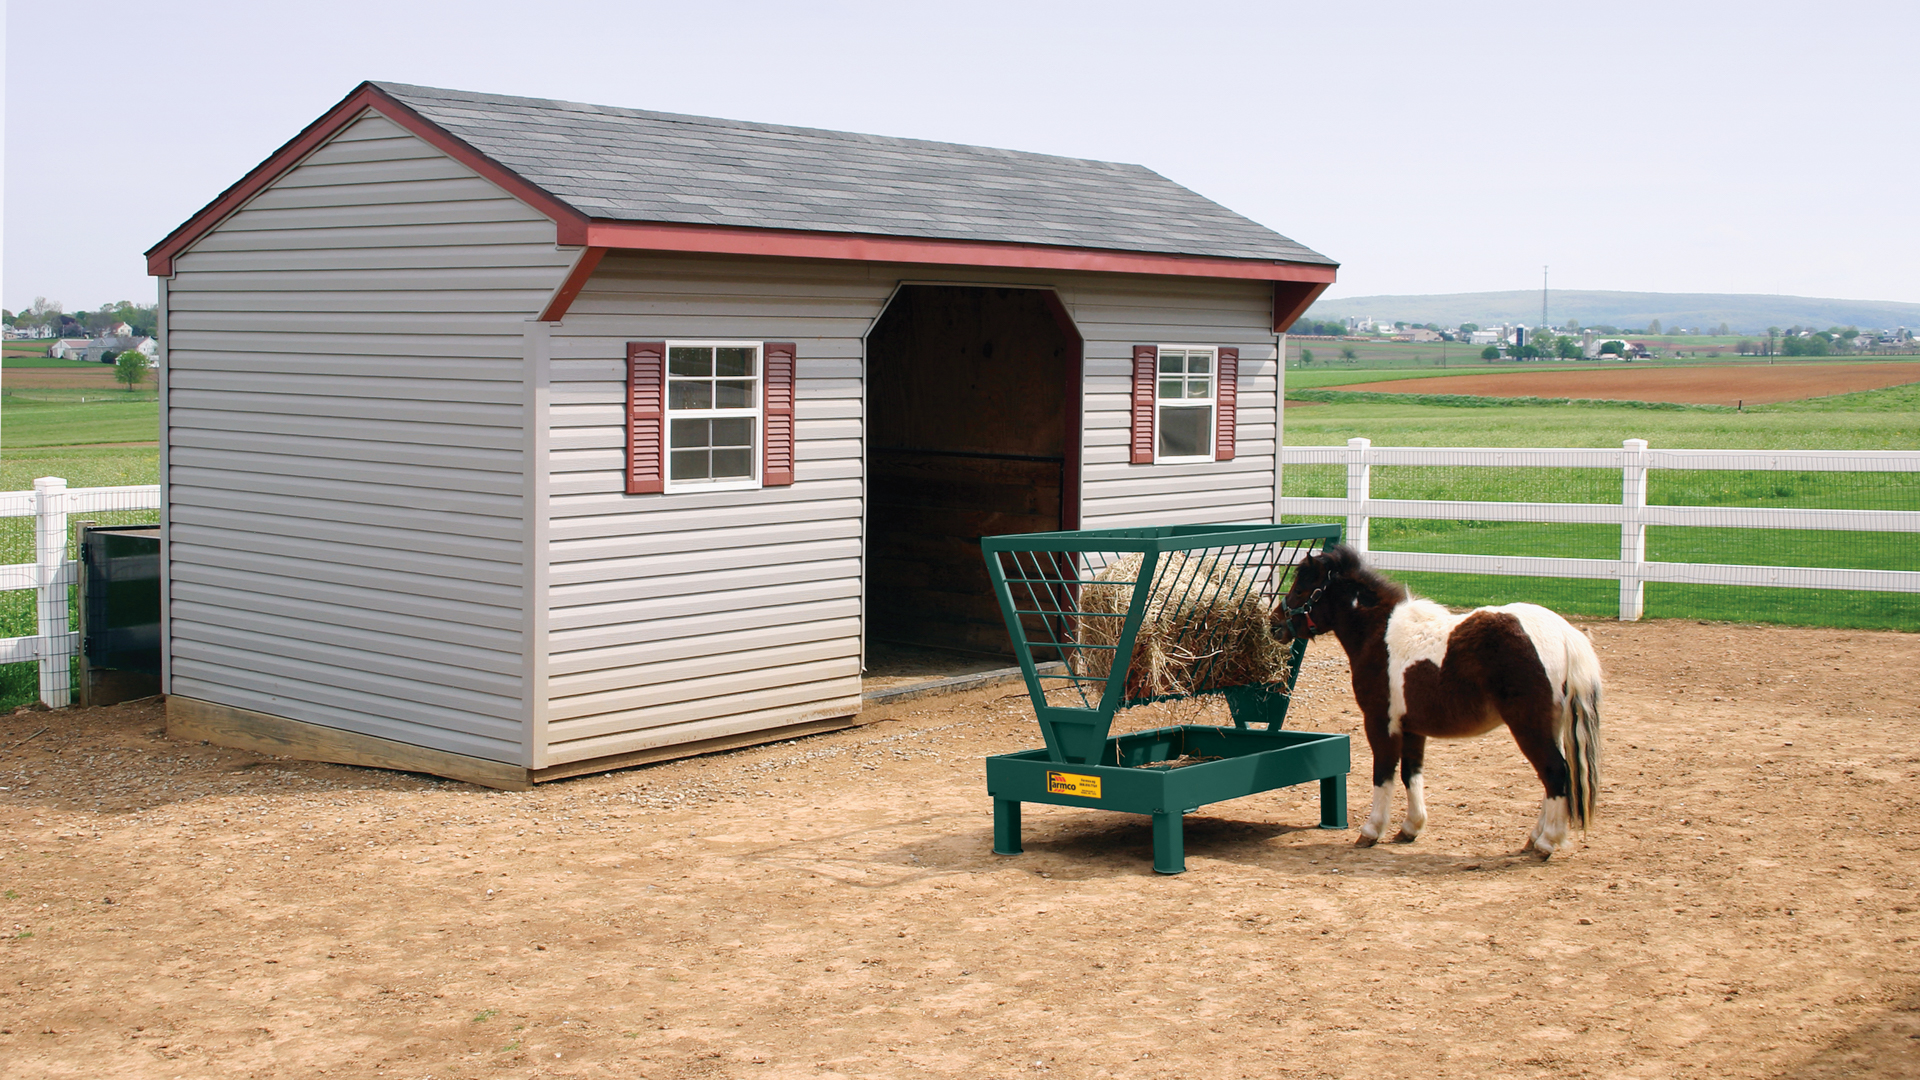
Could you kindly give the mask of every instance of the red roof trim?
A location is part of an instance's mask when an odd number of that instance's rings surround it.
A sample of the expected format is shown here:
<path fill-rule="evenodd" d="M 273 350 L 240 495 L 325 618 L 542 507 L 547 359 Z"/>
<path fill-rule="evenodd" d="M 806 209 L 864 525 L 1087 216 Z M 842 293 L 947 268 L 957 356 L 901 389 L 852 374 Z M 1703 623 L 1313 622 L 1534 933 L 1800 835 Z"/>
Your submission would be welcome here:
<path fill-rule="evenodd" d="M 585 243 L 585 216 L 425 118 L 370 83 L 364 83 L 145 253 L 150 276 L 171 276 L 173 259 L 366 111 L 371 109 L 451 156 L 556 222 L 558 244 L 572 246 Z"/>
<path fill-rule="evenodd" d="M 617 249 L 1031 269 L 1046 269 L 1324 283 L 1335 281 L 1336 266 L 1211 257 L 1114 251 L 1009 243 L 832 233 L 740 227 L 593 220 L 586 227 L 588 245 Z"/>
<path fill-rule="evenodd" d="M 171 276 L 174 258 L 366 111 L 375 111 L 462 163 L 556 222 L 556 244 L 599 248 L 1026 269 L 1070 270 L 1328 284 L 1336 280 L 1336 266 L 1216 257 L 1115 251 L 1028 244 L 685 224 L 591 220 L 572 207 L 503 166 L 370 83 L 364 83 L 147 252 L 149 275 Z M 542 314 L 542 319 L 558 319 L 572 299 L 571 294 Z"/>
<path fill-rule="evenodd" d="M 588 247 L 583 250 L 568 274 L 537 319 L 543 322 L 557 322 L 562 320 L 605 255 L 607 249 L 598 247 Z"/>

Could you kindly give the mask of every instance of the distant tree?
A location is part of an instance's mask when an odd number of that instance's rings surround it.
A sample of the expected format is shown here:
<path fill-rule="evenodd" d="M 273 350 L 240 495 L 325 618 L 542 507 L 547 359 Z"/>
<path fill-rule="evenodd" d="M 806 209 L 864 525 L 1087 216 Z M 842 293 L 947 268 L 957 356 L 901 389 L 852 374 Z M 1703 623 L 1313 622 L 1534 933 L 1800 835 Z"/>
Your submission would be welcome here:
<path fill-rule="evenodd" d="M 1742 338 L 1735 344 L 1735 350 L 1738 355 L 1748 356 L 1757 354 L 1759 347 L 1757 343 L 1751 339 Z"/>
<path fill-rule="evenodd" d="M 115 365 L 114 376 L 116 381 L 125 385 L 130 393 L 137 384 L 144 381 L 151 367 L 151 361 L 147 356 L 136 349 L 129 349 L 118 354 L 114 361 Z"/>
<path fill-rule="evenodd" d="M 1626 348 L 1620 340 L 1608 340 L 1602 344 L 1599 351 L 1600 355 L 1609 355 L 1618 357 L 1626 355 Z"/>
<path fill-rule="evenodd" d="M 1481 329 L 1480 324 L 1469 322 L 1462 322 L 1458 329 L 1463 334 L 1470 334 Z"/>
<path fill-rule="evenodd" d="M 1656 318 L 1649 321 L 1645 332 L 1650 335 L 1658 335 L 1662 333 L 1662 328 L 1660 320 Z"/>
<path fill-rule="evenodd" d="M 1792 356 L 1824 356 L 1831 355 L 1833 351 L 1832 342 L 1823 334 L 1812 334 L 1807 336 L 1791 335 L 1783 339 L 1780 350 L 1783 355 Z"/>
<path fill-rule="evenodd" d="M 1564 329 L 1571 332 L 1577 332 L 1582 329 L 1578 320 L 1569 319 L 1565 325 Z"/>
<path fill-rule="evenodd" d="M 1307 348 L 1303 348 L 1300 353 L 1300 362 L 1302 366 L 1310 365 L 1314 360 L 1314 354 L 1312 350 Z"/>
<path fill-rule="evenodd" d="M 1723 321 L 1719 325 L 1717 329 L 1717 336 L 1729 336 L 1731 332 L 1729 324 Z"/>
<path fill-rule="evenodd" d="M 1351 346 L 1345 346 L 1341 348 L 1340 356 L 1343 361 L 1349 363 L 1353 363 L 1357 361 L 1358 355 L 1356 349 Z"/>
<path fill-rule="evenodd" d="M 1482 350 L 1481 355 L 1482 359 L 1492 361 L 1500 358 L 1500 350 L 1498 346 L 1490 345 Z"/>
<path fill-rule="evenodd" d="M 1560 359 L 1579 359 L 1583 353 L 1582 345 L 1579 340 L 1571 336 L 1561 336 L 1556 343 L 1556 353 Z"/>

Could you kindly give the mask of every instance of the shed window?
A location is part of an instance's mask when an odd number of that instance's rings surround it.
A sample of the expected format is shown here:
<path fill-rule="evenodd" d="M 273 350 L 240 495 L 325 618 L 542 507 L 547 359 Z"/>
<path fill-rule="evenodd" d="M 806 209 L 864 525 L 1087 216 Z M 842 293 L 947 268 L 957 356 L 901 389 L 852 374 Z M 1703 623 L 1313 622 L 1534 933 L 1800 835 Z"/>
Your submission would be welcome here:
<path fill-rule="evenodd" d="M 1158 351 L 1155 404 L 1157 436 L 1155 450 L 1155 462 L 1207 461 L 1213 459 L 1217 378 L 1215 350 L 1207 347 L 1161 346 Z"/>
<path fill-rule="evenodd" d="M 687 487 L 750 487 L 756 483 L 758 431 L 760 414 L 760 347 L 759 343 L 719 342 L 669 342 L 667 350 L 667 490 Z"/>
<path fill-rule="evenodd" d="M 746 489 L 793 484 L 794 349 L 793 344 L 731 341 L 670 341 L 629 343 L 629 493 Z"/>

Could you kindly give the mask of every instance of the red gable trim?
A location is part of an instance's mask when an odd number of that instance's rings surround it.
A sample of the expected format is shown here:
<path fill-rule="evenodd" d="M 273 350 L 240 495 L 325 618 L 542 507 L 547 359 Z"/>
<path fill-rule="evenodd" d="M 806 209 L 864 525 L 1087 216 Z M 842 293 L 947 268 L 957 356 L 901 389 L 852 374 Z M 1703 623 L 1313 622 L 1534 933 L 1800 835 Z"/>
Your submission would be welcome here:
<path fill-rule="evenodd" d="M 684 252 L 1030 269 L 1048 269 L 1326 283 L 1334 282 L 1337 268 L 1329 265 L 1284 263 L 1260 260 L 1113 251 L 1025 244 L 717 226 L 595 220 L 587 225 L 587 244 L 615 249 Z"/>
<path fill-rule="evenodd" d="M 557 242 L 568 247 L 585 243 L 585 216 L 420 115 L 370 83 L 364 83 L 147 252 L 149 275 L 171 276 L 173 259 L 367 110 L 376 112 L 462 163 L 557 223 Z"/>
<path fill-rule="evenodd" d="M 170 276 L 177 256 L 367 110 L 376 112 L 462 163 L 555 222 L 557 245 L 616 249 L 1029 269 L 1048 269 L 1328 284 L 1336 280 L 1336 266 L 1261 260 L 1114 251 L 1026 244 L 592 219 L 503 166 L 370 83 L 364 83 L 147 252 L 149 275 Z M 540 318 L 550 322 L 563 317 L 574 295 L 557 296 Z"/>

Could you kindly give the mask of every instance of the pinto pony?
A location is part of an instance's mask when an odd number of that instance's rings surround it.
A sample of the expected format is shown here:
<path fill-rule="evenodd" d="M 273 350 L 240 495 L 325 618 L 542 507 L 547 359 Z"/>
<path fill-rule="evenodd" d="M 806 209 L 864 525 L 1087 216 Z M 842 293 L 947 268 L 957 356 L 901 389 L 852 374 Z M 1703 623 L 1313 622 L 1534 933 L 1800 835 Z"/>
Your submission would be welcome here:
<path fill-rule="evenodd" d="M 1369 847 L 1382 837 L 1390 817 L 1396 762 L 1407 793 L 1407 811 L 1396 842 L 1416 840 L 1428 820 L 1422 783 L 1426 739 L 1478 737 L 1505 723 L 1546 789 L 1541 812 L 1527 845 L 1547 858 L 1565 841 L 1570 825 L 1585 829 L 1592 816 L 1600 775 L 1601 668 L 1590 639 L 1558 615 L 1538 605 L 1519 603 L 1454 614 L 1369 569 L 1354 549 L 1337 544 L 1300 562 L 1290 589 L 1273 616 L 1283 641 L 1333 632 L 1349 656 L 1355 694 L 1374 759 L 1372 807 L 1357 843 Z"/>

